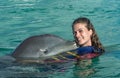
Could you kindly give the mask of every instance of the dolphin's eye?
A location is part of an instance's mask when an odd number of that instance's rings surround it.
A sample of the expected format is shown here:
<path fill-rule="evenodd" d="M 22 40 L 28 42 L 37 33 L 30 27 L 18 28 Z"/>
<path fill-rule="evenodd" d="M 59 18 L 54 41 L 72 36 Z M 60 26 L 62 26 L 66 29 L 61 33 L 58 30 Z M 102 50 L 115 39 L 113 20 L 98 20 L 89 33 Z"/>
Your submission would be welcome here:
<path fill-rule="evenodd" d="M 44 53 L 47 54 L 48 52 L 48 50 L 45 50 Z"/>

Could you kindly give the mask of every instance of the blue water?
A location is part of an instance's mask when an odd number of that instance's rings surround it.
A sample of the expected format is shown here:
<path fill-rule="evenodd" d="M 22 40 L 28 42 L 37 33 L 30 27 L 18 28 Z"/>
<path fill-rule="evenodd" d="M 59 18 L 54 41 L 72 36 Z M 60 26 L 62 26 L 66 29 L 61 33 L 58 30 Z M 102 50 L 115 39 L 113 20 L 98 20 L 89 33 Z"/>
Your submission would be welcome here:
<path fill-rule="evenodd" d="M 120 0 L 67 0 L 0 0 L 0 55 L 1 57 L 6 55 L 12 53 L 15 48 L 25 39 L 28 37 L 35 35 L 44 34 L 48 33 L 57 35 L 67 40 L 73 40 L 71 25 L 74 19 L 79 18 L 77 17 L 83 16 L 89 18 L 92 22 L 93 23 L 99 37 L 106 49 L 106 53 L 98 58 L 96 59 L 84 61 L 82 62 L 77 66 L 72 62 L 73 63 L 66 63 L 61 66 L 59 64 L 51 65 L 46 65 L 45 70 L 43 65 L 31 66 L 33 65 L 8 65 L 5 62 L 5 66 L 0 65 L 0 76 L 1 78 L 12 77 L 39 77 L 44 78 L 42 77 L 49 78 L 81 78 L 86 77 L 91 78 L 89 77 L 96 78 L 119 78 L 120 76 L 120 38 L 119 34 L 120 24 L 120 9 L 119 4 L 120 6 Z"/>

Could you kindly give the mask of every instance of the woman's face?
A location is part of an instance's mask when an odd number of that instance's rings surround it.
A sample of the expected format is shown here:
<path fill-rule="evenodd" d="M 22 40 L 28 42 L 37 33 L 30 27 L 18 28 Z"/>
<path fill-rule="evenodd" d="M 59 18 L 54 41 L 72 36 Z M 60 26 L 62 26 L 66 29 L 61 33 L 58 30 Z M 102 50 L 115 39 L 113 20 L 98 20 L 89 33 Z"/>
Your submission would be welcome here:
<path fill-rule="evenodd" d="M 92 30 L 88 30 L 86 27 L 87 24 L 85 23 L 78 23 L 73 26 L 73 31 L 74 37 L 75 37 L 78 44 L 78 45 L 83 46 L 91 46 L 92 45 L 91 40 Z"/>

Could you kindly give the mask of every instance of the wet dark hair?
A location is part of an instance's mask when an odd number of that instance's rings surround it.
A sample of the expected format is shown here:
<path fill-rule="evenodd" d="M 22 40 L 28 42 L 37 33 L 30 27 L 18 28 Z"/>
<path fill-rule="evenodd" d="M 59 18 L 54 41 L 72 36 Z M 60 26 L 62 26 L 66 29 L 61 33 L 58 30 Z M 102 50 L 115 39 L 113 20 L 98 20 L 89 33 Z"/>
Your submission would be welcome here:
<path fill-rule="evenodd" d="M 75 19 L 73 23 L 72 24 L 72 29 L 75 29 L 73 28 L 75 24 L 79 23 L 83 23 L 87 24 L 86 28 L 89 30 L 92 30 L 93 34 L 92 32 L 91 40 L 92 46 L 93 46 L 97 49 L 101 49 L 102 52 L 106 51 L 104 49 L 104 48 L 99 40 L 99 39 L 93 25 L 92 24 L 88 18 L 82 17 L 78 17 L 80 18 Z M 76 38 L 75 37 L 75 39 L 76 39 Z"/>

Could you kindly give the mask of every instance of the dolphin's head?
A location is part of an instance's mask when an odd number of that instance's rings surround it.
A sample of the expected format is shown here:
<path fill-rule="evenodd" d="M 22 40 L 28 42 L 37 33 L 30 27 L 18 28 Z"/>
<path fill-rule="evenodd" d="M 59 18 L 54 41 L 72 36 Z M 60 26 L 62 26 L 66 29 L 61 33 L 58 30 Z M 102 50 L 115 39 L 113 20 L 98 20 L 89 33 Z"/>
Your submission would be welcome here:
<path fill-rule="evenodd" d="M 72 41 L 66 41 L 66 42 L 58 44 L 50 48 L 49 48 L 42 52 L 42 56 L 45 57 L 50 57 L 60 53 L 72 50 L 76 49 L 77 47 L 76 43 Z"/>

